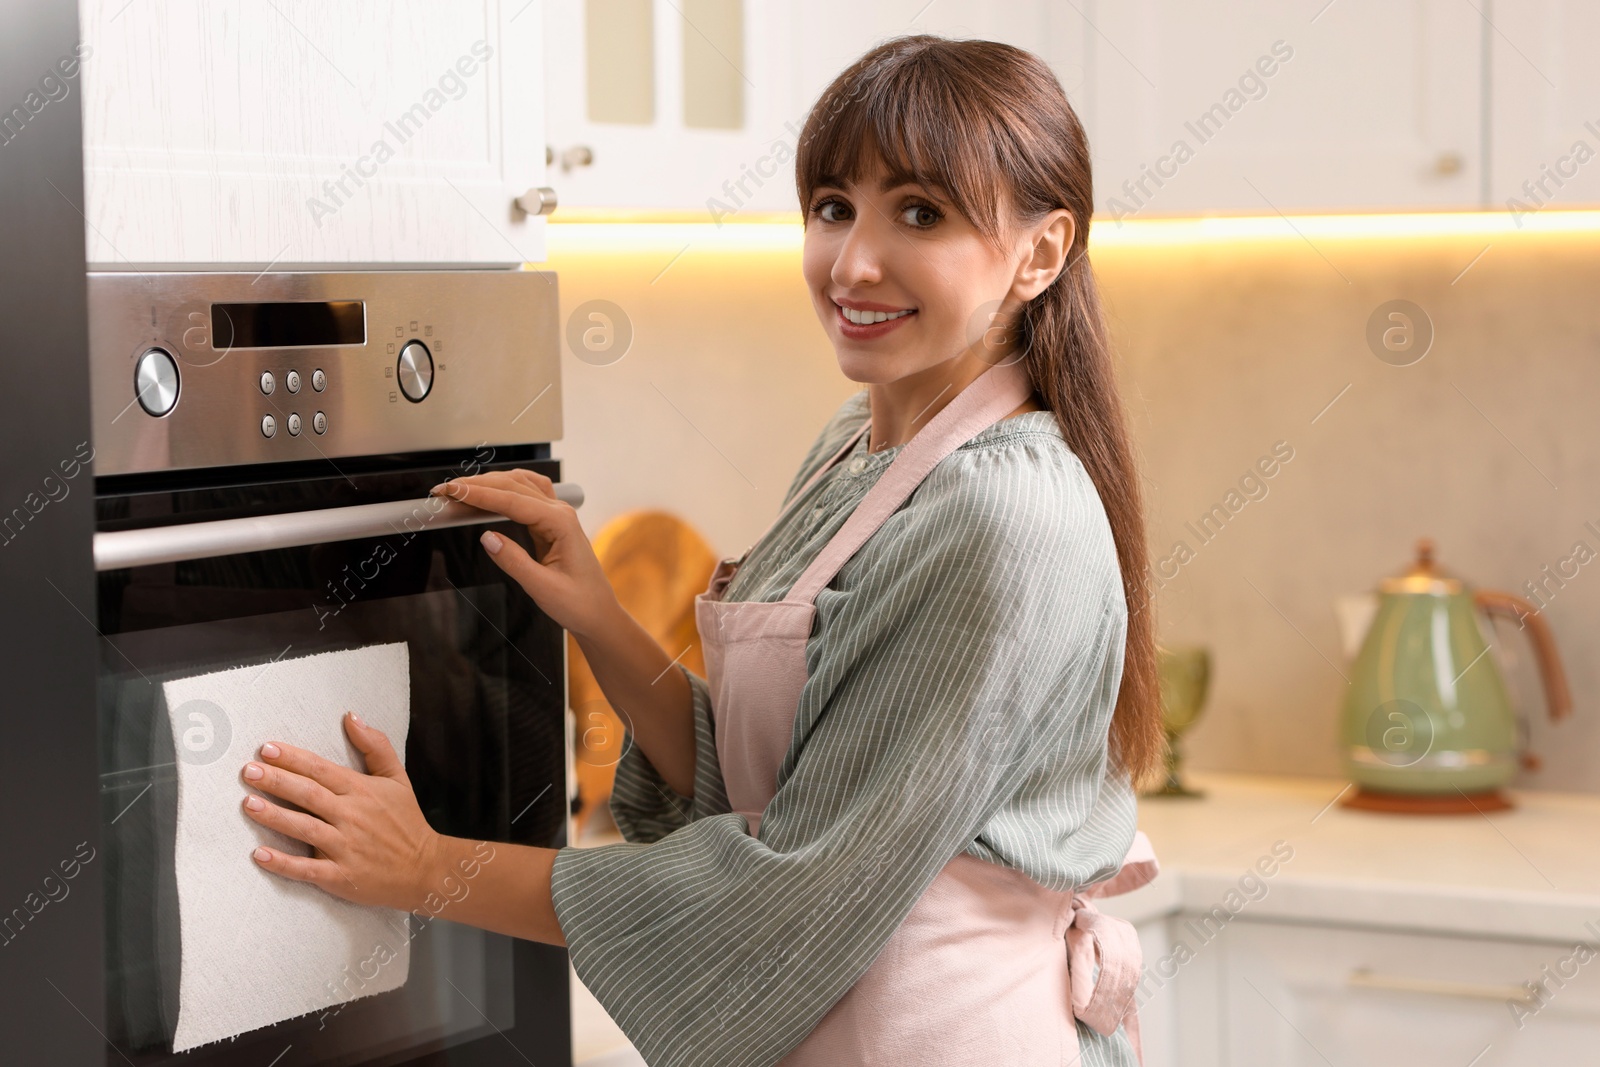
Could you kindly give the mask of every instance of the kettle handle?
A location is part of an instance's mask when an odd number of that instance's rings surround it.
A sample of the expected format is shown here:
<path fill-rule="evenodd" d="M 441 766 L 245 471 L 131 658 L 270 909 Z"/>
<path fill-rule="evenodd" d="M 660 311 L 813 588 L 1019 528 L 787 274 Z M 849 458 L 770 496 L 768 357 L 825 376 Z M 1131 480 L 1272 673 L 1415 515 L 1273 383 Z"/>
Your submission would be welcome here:
<path fill-rule="evenodd" d="M 1572 709 L 1571 694 L 1551 630 L 1532 603 L 1514 594 L 1491 590 L 1479 590 L 1474 593 L 1475 604 L 1482 610 L 1514 620 L 1527 629 L 1534 648 L 1551 721 L 1556 721 L 1569 715 Z"/>

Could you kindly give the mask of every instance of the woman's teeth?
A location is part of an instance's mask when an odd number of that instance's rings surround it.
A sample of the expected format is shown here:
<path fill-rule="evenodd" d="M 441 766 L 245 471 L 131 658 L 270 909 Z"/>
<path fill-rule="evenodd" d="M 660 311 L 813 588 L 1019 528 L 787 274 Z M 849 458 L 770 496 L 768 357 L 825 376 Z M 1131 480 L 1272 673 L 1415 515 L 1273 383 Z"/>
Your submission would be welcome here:
<path fill-rule="evenodd" d="M 841 305 L 840 309 L 845 318 L 854 324 L 863 325 L 878 323 L 905 316 L 910 314 L 916 309 L 905 309 L 893 312 L 858 311 Z"/>

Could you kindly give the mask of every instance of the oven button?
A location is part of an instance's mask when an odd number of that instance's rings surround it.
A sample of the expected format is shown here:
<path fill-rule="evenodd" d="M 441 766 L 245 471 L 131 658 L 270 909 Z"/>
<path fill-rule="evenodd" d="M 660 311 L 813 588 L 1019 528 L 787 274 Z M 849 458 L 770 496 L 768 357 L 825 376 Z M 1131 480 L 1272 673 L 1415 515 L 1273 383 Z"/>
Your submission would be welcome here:
<path fill-rule="evenodd" d="M 298 394 L 301 387 L 301 378 L 297 371 L 290 369 L 285 376 L 285 386 L 289 393 L 294 394 Z"/>
<path fill-rule="evenodd" d="M 276 421 L 270 413 L 262 417 L 261 424 L 261 429 L 262 435 L 266 438 L 270 438 L 274 436 L 276 431 Z"/>
<path fill-rule="evenodd" d="M 433 376 L 433 362 L 426 346 L 419 341 L 413 339 L 403 347 L 398 358 L 397 373 L 402 390 L 411 402 L 420 402 L 427 396 L 431 388 Z"/>
<path fill-rule="evenodd" d="M 312 386 L 315 391 L 320 392 L 324 391 L 326 387 L 326 377 L 323 370 L 319 368 L 313 371 L 312 380 Z"/>
<path fill-rule="evenodd" d="M 136 365 L 135 382 L 137 399 L 142 408 L 151 416 L 162 417 L 171 412 L 177 402 L 180 385 L 178 368 L 172 357 L 165 349 L 151 348 L 140 357 Z"/>
<path fill-rule="evenodd" d="M 313 421 L 313 428 L 316 434 L 320 435 L 325 433 L 327 425 L 327 420 L 325 415 L 322 411 L 318 411 L 314 414 Z"/>
<path fill-rule="evenodd" d="M 298 436 L 301 431 L 301 418 L 298 413 L 290 413 L 287 419 L 287 427 L 288 431 L 291 436 Z"/>
<path fill-rule="evenodd" d="M 275 388 L 275 380 L 272 372 L 263 372 L 260 378 L 260 388 L 263 394 L 268 395 L 272 394 Z"/>

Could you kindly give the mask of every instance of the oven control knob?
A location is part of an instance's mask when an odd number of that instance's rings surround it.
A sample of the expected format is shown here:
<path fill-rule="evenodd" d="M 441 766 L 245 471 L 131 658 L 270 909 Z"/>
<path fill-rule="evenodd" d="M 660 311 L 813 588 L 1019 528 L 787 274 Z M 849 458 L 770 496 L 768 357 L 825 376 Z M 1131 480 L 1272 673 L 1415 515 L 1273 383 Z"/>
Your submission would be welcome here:
<path fill-rule="evenodd" d="M 402 391 L 411 402 L 421 402 L 428 394 L 432 386 L 434 368 L 430 352 L 421 341 L 413 340 L 405 345 L 398 358 L 397 373 Z"/>
<path fill-rule="evenodd" d="M 174 408 L 178 398 L 180 385 L 178 368 L 174 359 L 165 349 L 151 348 L 140 357 L 136 365 L 135 382 L 137 400 L 145 412 L 156 417 L 166 416 Z"/>

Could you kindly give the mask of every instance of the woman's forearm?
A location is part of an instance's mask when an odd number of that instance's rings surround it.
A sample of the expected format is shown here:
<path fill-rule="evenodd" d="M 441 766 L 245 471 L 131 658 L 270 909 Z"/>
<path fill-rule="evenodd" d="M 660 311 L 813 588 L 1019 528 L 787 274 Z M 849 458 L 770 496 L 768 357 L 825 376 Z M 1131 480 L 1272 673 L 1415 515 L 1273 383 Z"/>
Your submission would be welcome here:
<path fill-rule="evenodd" d="M 587 662 L 612 708 L 624 718 L 633 733 L 634 741 L 671 788 L 685 798 L 693 798 L 696 761 L 696 744 L 692 694 L 688 682 L 669 654 L 620 604 L 609 624 L 585 635 L 574 635 Z"/>
<path fill-rule="evenodd" d="M 695 774 L 695 735 L 692 694 L 687 680 L 672 659 L 621 605 L 572 507 L 555 500 L 551 479 L 532 471 L 498 471 L 456 479 L 435 488 L 443 495 L 526 524 L 538 550 L 538 560 L 516 542 L 491 531 L 482 534 L 482 544 L 498 565 L 555 621 L 574 636 L 607 700 L 632 730 L 635 742 L 673 790 L 692 798 Z"/>
<path fill-rule="evenodd" d="M 410 913 L 424 924 L 439 916 L 451 921 L 523 939 L 564 946 L 566 942 L 555 914 L 551 889 L 551 873 L 557 850 L 497 842 L 476 841 L 439 835 L 436 846 L 420 870 L 415 894 L 419 901 Z"/>

